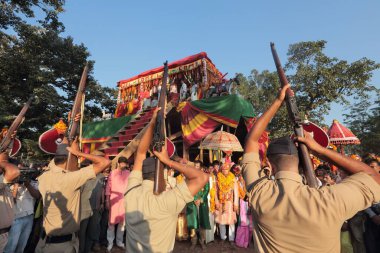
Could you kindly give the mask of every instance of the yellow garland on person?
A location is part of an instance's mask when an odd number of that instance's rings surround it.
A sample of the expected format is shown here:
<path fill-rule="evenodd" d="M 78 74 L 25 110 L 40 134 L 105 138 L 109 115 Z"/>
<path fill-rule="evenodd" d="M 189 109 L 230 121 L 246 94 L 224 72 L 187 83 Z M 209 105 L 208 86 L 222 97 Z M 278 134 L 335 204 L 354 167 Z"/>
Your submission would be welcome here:
<path fill-rule="evenodd" d="M 246 195 L 246 190 L 244 186 L 240 181 L 238 184 L 238 188 L 239 198 L 243 200 L 244 200 L 244 199 Z"/>
<path fill-rule="evenodd" d="M 232 192 L 234 188 L 235 177 L 230 171 L 226 178 L 223 173 L 219 172 L 217 176 L 217 181 L 219 193 L 218 195 L 219 199 L 219 202 L 222 204 L 226 203 L 226 201 L 232 201 L 233 199 L 233 192 Z"/>
<path fill-rule="evenodd" d="M 212 214 L 215 210 L 215 204 L 216 188 L 216 184 L 215 175 L 212 174 L 211 176 L 212 178 L 212 185 L 210 185 L 210 191 L 209 189 L 210 197 L 210 211 Z"/>
<path fill-rule="evenodd" d="M 183 182 L 184 180 L 184 176 L 181 174 L 177 176 L 176 181 L 177 179 L 177 184 L 179 184 Z"/>

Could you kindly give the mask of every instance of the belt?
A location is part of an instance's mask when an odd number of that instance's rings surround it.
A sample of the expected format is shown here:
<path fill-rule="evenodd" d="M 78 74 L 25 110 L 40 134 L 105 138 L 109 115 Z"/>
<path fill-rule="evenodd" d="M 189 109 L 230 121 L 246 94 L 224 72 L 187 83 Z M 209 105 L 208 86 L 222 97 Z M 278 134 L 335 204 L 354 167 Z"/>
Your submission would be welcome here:
<path fill-rule="evenodd" d="M 64 235 L 60 236 L 47 236 L 45 231 L 43 231 L 42 234 L 42 239 L 45 239 L 46 236 L 46 238 L 45 243 L 48 244 L 62 243 L 67 242 L 72 240 L 73 236 L 73 234 Z M 77 235 L 77 233 L 73 233 L 75 234 L 76 237 Z"/>
<path fill-rule="evenodd" d="M 3 234 L 9 232 L 9 231 L 11 227 L 10 226 L 5 228 L 0 229 L 0 234 Z"/>

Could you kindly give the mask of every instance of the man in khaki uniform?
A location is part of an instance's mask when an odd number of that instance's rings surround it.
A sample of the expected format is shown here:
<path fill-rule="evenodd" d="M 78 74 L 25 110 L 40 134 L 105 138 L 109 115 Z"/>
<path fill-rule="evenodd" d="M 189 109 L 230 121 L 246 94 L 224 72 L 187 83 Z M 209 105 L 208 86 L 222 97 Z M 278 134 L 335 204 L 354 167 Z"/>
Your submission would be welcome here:
<path fill-rule="evenodd" d="M 272 141 L 268 148 L 267 155 L 275 178 L 273 180 L 259 176 L 260 166 L 258 140 L 272 118 L 280 107 L 285 97 L 289 84 L 282 89 L 277 98 L 270 107 L 257 121 L 250 132 L 245 147 L 245 153 L 242 161 L 244 178 L 246 182 L 250 201 L 253 209 L 254 225 L 254 238 L 255 252 L 291 252 L 326 253 L 331 252 L 340 253 L 340 232 L 343 222 L 380 199 L 380 175 L 363 163 L 346 157 L 320 146 L 307 133 L 305 138 L 298 137 L 298 141 L 305 143 L 312 152 L 318 157 L 345 170 L 353 175 L 348 177 L 339 184 L 315 189 L 303 184 L 301 176 L 298 171 L 299 159 L 293 142 L 288 138 L 282 138 Z"/>
<path fill-rule="evenodd" d="M 14 203 L 12 195 L 8 184 L 18 177 L 20 173 L 18 167 L 8 162 L 8 155 L 4 152 L 0 154 L 0 252 L 3 252 L 6 245 L 8 241 L 8 233 L 10 229 L 14 219 Z"/>
<path fill-rule="evenodd" d="M 77 235 L 80 227 L 79 206 L 80 208 L 80 188 L 90 179 L 95 178 L 96 174 L 101 172 L 110 165 L 110 161 L 105 158 L 80 152 L 77 141 L 75 140 L 70 148 L 65 144 L 59 144 L 55 158 L 50 163 L 47 168 L 47 171 L 38 178 L 39 184 L 39 189 L 41 193 L 44 207 L 43 214 L 43 231 L 42 236 L 36 248 L 36 253 L 65 253 L 78 252 L 79 243 Z M 83 168 L 77 171 L 70 172 L 65 169 L 67 159 L 68 151 L 76 156 L 85 158 L 92 162 L 92 165 Z"/>
<path fill-rule="evenodd" d="M 128 187 L 125 195 L 126 227 L 127 234 L 126 239 L 126 244 L 127 252 L 172 252 L 174 247 L 176 226 L 178 215 L 187 203 L 191 202 L 197 192 L 203 188 L 208 181 L 208 175 L 205 173 L 192 167 L 175 162 L 170 159 L 165 148 L 160 153 L 154 152 L 160 161 L 169 167 L 175 169 L 186 176 L 187 181 L 179 184 L 173 189 L 164 192 L 157 196 L 153 194 L 154 177 L 155 169 L 155 158 L 145 158 L 151 142 L 158 109 L 157 108 L 149 125 L 141 140 L 136 154 L 134 166 L 128 180 Z"/>

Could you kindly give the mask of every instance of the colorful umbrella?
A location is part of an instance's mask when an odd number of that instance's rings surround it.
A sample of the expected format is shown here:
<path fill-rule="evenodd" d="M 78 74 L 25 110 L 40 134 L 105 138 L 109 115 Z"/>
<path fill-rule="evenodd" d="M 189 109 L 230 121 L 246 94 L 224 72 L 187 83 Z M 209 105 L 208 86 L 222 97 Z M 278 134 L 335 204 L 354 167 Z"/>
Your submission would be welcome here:
<path fill-rule="evenodd" d="M 330 139 L 330 143 L 335 145 L 340 146 L 341 151 L 342 155 L 344 153 L 343 146 L 344 145 L 355 145 L 360 144 L 360 140 L 347 128 L 341 124 L 336 120 L 333 120 L 333 122 L 327 133 L 328 133 L 329 139 Z"/>
<path fill-rule="evenodd" d="M 223 151 L 236 151 L 240 152 L 244 151 L 239 141 L 236 136 L 227 132 L 223 131 L 219 131 L 210 134 L 202 141 L 199 148 L 202 149 L 220 150 Z"/>

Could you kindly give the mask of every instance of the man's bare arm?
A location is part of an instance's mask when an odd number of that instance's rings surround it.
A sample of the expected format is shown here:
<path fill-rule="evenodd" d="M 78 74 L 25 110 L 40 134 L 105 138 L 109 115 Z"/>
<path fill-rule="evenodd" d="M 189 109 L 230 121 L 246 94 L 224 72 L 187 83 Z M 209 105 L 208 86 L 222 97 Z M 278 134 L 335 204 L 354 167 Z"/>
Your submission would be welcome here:
<path fill-rule="evenodd" d="M 281 106 L 285 98 L 286 92 L 290 87 L 289 83 L 288 85 L 284 86 L 279 93 L 278 96 L 269 108 L 259 117 L 250 131 L 245 144 L 245 148 L 244 152 L 247 153 L 258 153 L 259 151 L 259 145 L 258 141 L 265 130 L 270 121 L 274 116 L 277 112 Z"/>
<path fill-rule="evenodd" d="M 148 152 L 151 142 L 152 142 L 153 134 L 158 112 L 161 108 L 156 108 L 153 113 L 152 118 L 141 139 L 137 150 L 134 164 L 133 169 L 135 171 L 142 171 L 142 164 L 146 157 L 146 153 Z"/>
<path fill-rule="evenodd" d="M 162 148 L 164 149 L 160 152 L 158 152 L 154 151 L 154 153 L 162 163 L 176 170 L 181 173 L 183 173 L 186 178 L 186 183 L 189 189 L 190 193 L 194 196 L 206 185 L 209 179 L 209 175 L 200 170 L 197 170 L 195 167 L 187 165 L 182 164 L 174 161 L 169 158 L 166 148 Z"/>
<path fill-rule="evenodd" d="M 316 156 L 345 170 L 352 174 L 362 172 L 372 176 L 377 183 L 380 184 L 380 174 L 364 163 L 347 157 L 342 155 L 337 152 L 328 149 L 321 146 L 313 139 L 309 133 L 304 132 L 305 137 L 297 137 L 297 141 L 305 143 L 307 146 Z"/>
<path fill-rule="evenodd" d="M 77 139 L 72 143 L 71 147 L 67 147 L 67 150 L 74 155 L 78 157 L 82 157 L 92 162 L 95 174 L 97 174 L 101 172 L 105 169 L 111 165 L 111 161 L 104 157 L 88 154 L 81 152 L 78 145 Z"/>
<path fill-rule="evenodd" d="M 7 182 L 11 182 L 17 178 L 20 174 L 18 167 L 8 162 L 8 155 L 4 152 L 0 154 L 0 170 L 1 168 L 4 172 L 4 178 Z"/>

